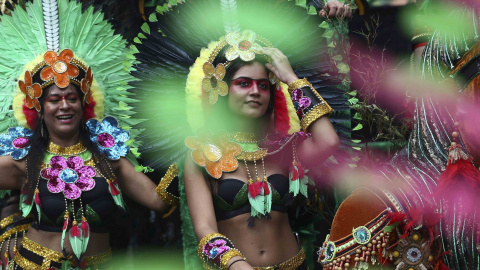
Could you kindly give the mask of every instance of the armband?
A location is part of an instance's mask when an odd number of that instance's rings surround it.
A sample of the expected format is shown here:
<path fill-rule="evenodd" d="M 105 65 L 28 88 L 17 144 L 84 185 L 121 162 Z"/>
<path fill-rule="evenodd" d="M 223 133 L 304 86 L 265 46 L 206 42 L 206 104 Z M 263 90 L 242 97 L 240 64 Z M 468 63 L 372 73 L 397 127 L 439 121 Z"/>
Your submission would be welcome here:
<path fill-rule="evenodd" d="M 228 238 L 221 234 L 217 233 L 213 233 L 207 235 L 200 240 L 198 246 L 198 255 L 203 262 L 204 268 L 209 269 L 221 269 L 228 270 L 228 263 L 230 259 L 236 256 L 239 256 L 245 259 L 241 252 L 235 248 L 233 244 Z"/>
<path fill-rule="evenodd" d="M 169 205 L 174 206 L 179 206 L 178 181 L 178 175 L 179 171 L 178 167 L 176 163 L 173 163 L 169 168 L 164 176 L 159 183 L 155 190 L 157 194 L 163 201 Z"/>
<path fill-rule="evenodd" d="M 289 84 L 289 93 L 291 97 L 298 116 L 299 117 L 301 126 L 306 133 L 308 128 L 315 120 L 325 115 L 329 115 L 333 110 L 323 99 L 308 81 L 304 78 L 305 79 L 299 79 Z"/>

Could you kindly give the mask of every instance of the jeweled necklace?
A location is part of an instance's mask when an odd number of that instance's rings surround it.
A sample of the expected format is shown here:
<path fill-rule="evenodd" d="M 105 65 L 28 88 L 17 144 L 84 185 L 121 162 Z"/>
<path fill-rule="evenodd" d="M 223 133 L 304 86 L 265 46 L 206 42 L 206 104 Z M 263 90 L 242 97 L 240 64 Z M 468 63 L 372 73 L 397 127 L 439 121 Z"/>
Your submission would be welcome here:
<path fill-rule="evenodd" d="M 267 149 L 259 148 L 256 133 L 240 132 L 235 132 L 230 135 L 230 140 L 240 145 L 242 151 L 240 155 L 236 156 L 236 160 L 243 160 L 244 162 L 248 177 L 248 186 L 247 184 L 249 202 L 251 206 L 251 216 L 254 217 L 261 218 L 269 213 L 271 210 L 272 201 L 271 186 L 268 181 L 267 174 L 264 162 L 264 158 L 267 153 Z M 257 159 L 262 161 L 263 177 L 262 179 L 259 175 L 257 164 Z M 255 178 L 253 178 L 248 166 L 247 161 L 253 162 L 254 166 Z"/>
<path fill-rule="evenodd" d="M 77 156 L 81 157 L 84 161 L 85 165 L 94 166 L 94 162 L 93 161 L 91 152 L 87 150 L 86 146 L 84 145 L 82 141 L 72 146 L 66 147 L 60 146 L 50 141 L 46 149 L 46 152 L 41 169 L 48 167 L 50 162 L 51 158 L 55 156 L 62 156 L 67 159 L 70 156 Z"/>
<path fill-rule="evenodd" d="M 231 141 L 239 144 L 242 149 L 241 155 L 236 156 L 237 160 L 255 161 L 262 159 L 267 155 L 267 149 L 258 147 L 258 142 L 256 133 L 245 132 L 235 132 L 231 134 Z"/>

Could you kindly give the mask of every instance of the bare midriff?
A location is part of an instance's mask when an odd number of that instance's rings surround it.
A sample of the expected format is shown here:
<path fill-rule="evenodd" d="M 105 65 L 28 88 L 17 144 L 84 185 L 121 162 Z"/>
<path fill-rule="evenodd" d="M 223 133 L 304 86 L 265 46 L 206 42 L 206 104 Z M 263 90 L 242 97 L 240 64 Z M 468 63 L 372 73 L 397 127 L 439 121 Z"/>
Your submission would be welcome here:
<path fill-rule="evenodd" d="M 44 247 L 58 252 L 62 252 L 61 248 L 61 244 L 62 232 L 49 232 L 30 228 L 28 231 L 26 236 L 31 240 L 39 244 Z M 110 249 L 109 233 L 95 233 L 91 232 L 87 249 L 84 255 L 89 256 L 97 255 L 106 251 Z M 64 247 L 68 255 L 74 255 L 70 244 L 69 238 L 67 233 L 64 240 Z"/>
<path fill-rule="evenodd" d="M 261 267 L 277 265 L 295 256 L 299 251 L 299 246 L 289 224 L 288 215 L 284 213 L 272 211 L 270 214 L 272 218 L 268 220 L 266 219 L 255 219 L 254 227 L 248 227 L 248 221 L 250 214 L 243 214 L 227 220 L 219 221 L 218 226 L 219 232 L 227 236 L 247 259 L 247 262 L 252 266 L 257 266 Z"/>

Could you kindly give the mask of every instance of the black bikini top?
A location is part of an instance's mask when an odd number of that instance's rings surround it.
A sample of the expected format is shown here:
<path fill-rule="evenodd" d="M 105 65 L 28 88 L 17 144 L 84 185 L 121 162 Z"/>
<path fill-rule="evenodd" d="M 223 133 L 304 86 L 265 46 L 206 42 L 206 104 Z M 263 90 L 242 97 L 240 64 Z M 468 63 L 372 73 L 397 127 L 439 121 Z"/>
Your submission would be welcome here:
<path fill-rule="evenodd" d="M 92 232 L 101 233 L 109 232 L 107 226 L 118 208 L 108 190 L 108 186 L 106 180 L 102 177 L 94 177 L 95 183 L 95 187 L 91 190 L 86 192 L 82 192 L 81 199 L 85 216 L 88 221 Z M 53 193 L 48 190 L 46 180 L 40 180 L 38 188 L 41 201 L 41 219 L 39 224 L 38 219 L 38 215 L 37 211 L 33 211 L 35 216 L 32 228 L 54 232 L 61 232 L 64 220 L 65 206 L 65 201 L 63 193 Z M 80 200 L 75 200 L 72 208 L 69 202 L 68 213 L 74 213 L 79 221 L 82 216 L 82 212 L 80 208 Z"/>
<path fill-rule="evenodd" d="M 251 212 L 251 207 L 248 200 L 248 195 L 247 184 L 240 180 L 231 178 L 218 181 L 218 189 L 217 193 L 213 195 L 214 207 L 217 221 L 229 219 L 239 215 Z M 287 212 L 286 205 L 291 198 L 289 191 L 289 178 L 281 174 L 274 174 L 269 176 L 268 177 L 268 181 L 272 186 L 272 211 L 283 212 L 283 213 Z"/>

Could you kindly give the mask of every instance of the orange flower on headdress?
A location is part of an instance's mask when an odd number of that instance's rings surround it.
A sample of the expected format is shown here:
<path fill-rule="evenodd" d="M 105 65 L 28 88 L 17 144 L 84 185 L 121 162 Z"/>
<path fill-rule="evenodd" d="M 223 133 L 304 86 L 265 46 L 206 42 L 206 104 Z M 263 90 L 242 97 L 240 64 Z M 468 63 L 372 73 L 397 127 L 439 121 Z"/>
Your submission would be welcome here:
<path fill-rule="evenodd" d="M 194 162 L 200 166 L 205 167 L 209 175 L 217 179 L 221 177 L 223 172 L 230 172 L 236 170 L 238 167 L 238 160 L 234 157 L 241 153 L 242 149 L 237 143 L 230 142 L 229 133 L 221 133 L 214 136 L 208 132 L 195 137 L 186 137 L 185 142 L 186 146 L 193 150 L 192 153 L 192 158 Z"/>
<path fill-rule="evenodd" d="M 85 96 L 84 97 L 84 102 L 87 104 L 91 103 L 93 100 L 93 98 L 91 88 L 92 83 L 93 79 L 93 75 L 89 66 L 87 70 L 86 76 L 81 82 L 81 89 Z"/>
<path fill-rule="evenodd" d="M 47 81 L 54 77 L 55 83 L 58 87 L 63 88 L 67 87 L 69 84 L 69 78 L 75 77 L 79 75 L 79 71 L 78 67 L 70 63 L 74 56 L 73 52 L 69 49 L 65 49 L 57 56 L 56 52 L 51 51 L 47 51 L 44 55 L 44 60 L 48 66 L 44 68 L 41 72 L 40 76 L 42 80 Z"/>
<path fill-rule="evenodd" d="M 218 99 L 218 95 L 224 96 L 228 94 L 228 85 L 223 81 L 226 71 L 225 66 L 221 63 L 215 68 L 212 63 L 206 62 L 203 66 L 203 70 L 206 77 L 202 80 L 202 89 L 207 93 L 209 93 L 209 104 L 215 104 Z"/>
<path fill-rule="evenodd" d="M 40 104 L 38 100 L 38 98 L 40 98 L 42 94 L 42 90 L 41 86 L 37 83 L 36 83 L 32 85 L 32 77 L 30 72 L 26 70 L 25 75 L 25 81 L 19 81 L 19 87 L 21 91 L 25 94 L 25 102 L 26 106 L 30 109 L 35 108 L 38 112 L 41 109 Z"/>

